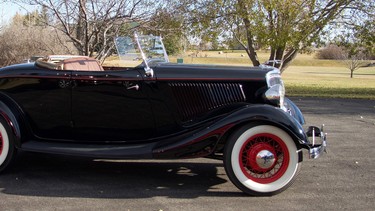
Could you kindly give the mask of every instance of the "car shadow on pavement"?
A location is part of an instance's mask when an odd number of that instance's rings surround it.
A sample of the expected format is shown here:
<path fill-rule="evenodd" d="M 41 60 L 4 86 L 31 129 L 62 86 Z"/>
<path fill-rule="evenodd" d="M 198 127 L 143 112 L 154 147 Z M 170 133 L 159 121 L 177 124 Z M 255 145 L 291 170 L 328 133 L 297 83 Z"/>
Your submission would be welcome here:
<path fill-rule="evenodd" d="M 240 191 L 233 187 L 231 192 L 218 188 L 221 184 L 228 183 L 232 185 L 226 178 L 221 161 L 214 161 L 205 159 L 201 159 L 204 163 L 200 163 L 193 160 L 166 161 L 118 160 L 94 160 L 86 158 L 82 158 L 22 152 L 18 157 L 15 164 L 12 169 L 0 175 L 0 189 L 3 194 L 8 194 L 32 196 L 63 197 L 90 198 L 146 198 L 158 196 L 164 196 L 174 198 L 194 198 L 203 196 L 226 197 L 230 196 L 237 197 L 246 196 Z"/>

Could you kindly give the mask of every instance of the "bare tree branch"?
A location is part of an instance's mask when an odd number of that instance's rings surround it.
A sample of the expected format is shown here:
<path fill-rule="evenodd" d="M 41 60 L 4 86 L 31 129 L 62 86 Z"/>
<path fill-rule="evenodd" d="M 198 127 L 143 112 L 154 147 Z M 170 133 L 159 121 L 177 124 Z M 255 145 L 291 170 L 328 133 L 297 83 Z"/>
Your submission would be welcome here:
<path fill-rule="evenodd" d="M 106 0 L 79 0 L 78 2 L 63 0 L 19 0 L 27 3 L 42 6 L 48 9 L 52 15 L 53 22 L 47 24 L 65 33 L 76 47 L 81 55 L 96 56 L 100 61 L 102 56 L 109 56 L 108 48 L 103 47 L 105 44 L 111 46 L 114 37 L 119 31 L 119 29 L 129 22 L 141 22 L 144 17 L 146 12 L 152 13 L 152 11 L 146 11 L 152 7 L 147 7 L 146 3 L 150 3 L 145 0 Z"/>

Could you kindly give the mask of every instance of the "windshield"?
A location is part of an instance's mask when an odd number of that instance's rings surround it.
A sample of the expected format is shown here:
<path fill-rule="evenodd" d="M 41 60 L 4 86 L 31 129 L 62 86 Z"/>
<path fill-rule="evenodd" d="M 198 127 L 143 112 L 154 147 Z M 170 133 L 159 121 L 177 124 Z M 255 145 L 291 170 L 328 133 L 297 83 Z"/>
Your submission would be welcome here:
<path fill-rule="evenodd" d="M 128 66 L 135 66 L 139 65 L 144 61 L 146 68 L 152 62 L 169 62 L 168 56 L 165 50 L 162 40 L 161 36 L 145 35 L 139 35 L 135 34 L 134 37 L 116 37 L 115 42 L 119 58 L 124 63 Z"/>

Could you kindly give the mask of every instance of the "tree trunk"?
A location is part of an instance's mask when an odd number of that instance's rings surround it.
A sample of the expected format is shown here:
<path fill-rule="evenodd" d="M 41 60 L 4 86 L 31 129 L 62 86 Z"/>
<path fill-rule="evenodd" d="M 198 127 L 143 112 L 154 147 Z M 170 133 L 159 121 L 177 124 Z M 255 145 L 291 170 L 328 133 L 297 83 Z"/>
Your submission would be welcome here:
<path fill-rule="evenodd" d="M 246 51 L 249 57 L 253 64 L 253 66 L 259 66 L 260 64 L 259 60 L 257 56 L 257 54 L 255 50 L 253 40 L 253 36 L 251 32 L 251 28 L 249 19 L 245 18 L 243 20 L 245 24 L 246 28 L 246 36 L 248 44 Z"/>
<path fill-rule="evenodd" d="M 274 67 L 279 68 L 281 67 L 284 53 L 284 48 L 282 47 L 276 47 L 278 48 L 271 47 L 271 53 L 270 51 L 269 61 L 272 61 L 272 63 Z"/>
<path fill-rule="evenodd" d="M 87 24 L 85 12 L 86 0 L 80 0 L 79 5 L 79 13 L 77 26 L 76 31 L 77 35 L 77 39 L 81 41 L 81 43 L 85 43 L 83 44 L 85 45 L 78 49 L 81 56 L 82 55 L 88 55 L 87 40 Z"/>
<path fill-rule="evenodd" d="M 275 58 L 275 49 L 271 47 L 270 56 L 269 55 L 269 60 L 274 60 Z"/>
<path fill-rule="evenodd" d="M 82 10 L 80 7 L 80 10 L 78 20 L 76 31 L 77 36 L 76 36 L 78 40 L 82 41 L 83 33 L 84 33 L 83 30 L 83 21 L 82 14 Z M 80 54 L 82 55 L 84 54 L 84 50 L 81 48 L 78 49 Z"/>
<path fill-rule="evenodd" d="M 280 69 L 281 73 L 289 66 L 291 62 L 296 56 L 298 52 L 298 50 L 293 48 L 289 50 L 288 51 L 285 55 L 283 59 L 282 65 L 281 65 Z"/>
<path fill-rule="evenodd" d="M 246 33 L 247 47 L 245 48 L 248 55 L 248 56 L 252 62 L 253 66 L 259 66 L 260 64 L 257 54 L 254 47 L 253 37 L 251 23 L 249 17 L 249 15 L 247 9 L 247 2 L 242 0 L 239 0 L 238 2 L 240 11 L 237 12 L 241 13 L 241 16 L 242 20 L 245 26 Z"/>
<path fill-rule="evenodd" d="M 278 60 L 282 60 L 283 58 L 284 52 L 284 48 L 280 47 L 279 46 L 276 50 L 276 58 L 274 59 Z"/>

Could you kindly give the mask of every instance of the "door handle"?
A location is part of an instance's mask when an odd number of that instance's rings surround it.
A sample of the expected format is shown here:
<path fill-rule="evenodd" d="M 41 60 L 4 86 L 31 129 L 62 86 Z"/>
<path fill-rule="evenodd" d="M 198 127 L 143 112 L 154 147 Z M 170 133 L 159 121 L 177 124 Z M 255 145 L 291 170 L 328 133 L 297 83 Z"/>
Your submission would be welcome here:
<path fill-rule="evenodd" d="M 127 90 L 134 89 L 138 91 L 140 87 L 139 86 L 137 83 L 136 85 L 128 87 L 127 86 Z"/>

